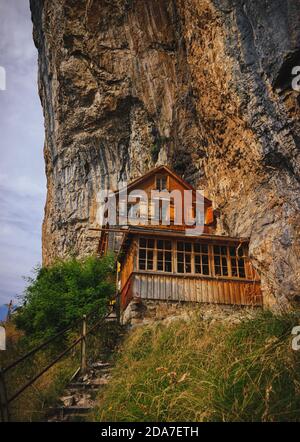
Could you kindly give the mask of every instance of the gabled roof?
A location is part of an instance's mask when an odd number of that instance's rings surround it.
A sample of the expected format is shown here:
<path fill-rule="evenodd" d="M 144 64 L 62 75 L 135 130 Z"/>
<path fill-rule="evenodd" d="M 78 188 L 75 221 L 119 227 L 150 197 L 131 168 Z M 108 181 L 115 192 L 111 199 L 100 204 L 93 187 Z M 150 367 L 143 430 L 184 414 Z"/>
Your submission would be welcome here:
<path fill-rule="evenodd" d="M 188 190 L 196 191 L 195 188 L 182 178 L 172 171 L 169 167 L 164 165 L 161 165 L 157 167 L 152 169 L 145 174 L 137 178 L 130 183 L 128 184 L 127 189 L 129 190 L 135 187 L 140 183 L 147 179 L 153 175 L 160 173 L 165 172 L 169 175 L 170 175 L 176 180 L 184 187 Z M 204 201 L 208 204 L 212 204 L 211 200 L 210 200 L 205 197 L 204 196 Z M 117 194 L 119 193 L 119 190 L 114 193 Z"/>

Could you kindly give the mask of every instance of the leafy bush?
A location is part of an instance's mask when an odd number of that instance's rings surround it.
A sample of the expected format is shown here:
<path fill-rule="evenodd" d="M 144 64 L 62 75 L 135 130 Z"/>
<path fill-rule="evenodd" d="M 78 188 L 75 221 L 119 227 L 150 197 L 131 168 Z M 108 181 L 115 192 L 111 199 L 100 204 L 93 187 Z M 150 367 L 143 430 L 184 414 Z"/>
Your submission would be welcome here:
<path fill-rule="evenodd" d="M 291 347 L 291 333 L 292 327 L 299 324 L 299 316 L 292 314 L 280 316 L 267 312 L 257 312 L 237 325 L 226 322 L 209 324 L 196 315 L 190 322 L 177 321 L 168 326 L 161 324 L 138 328 L 133 330 L 124 344 L 111 380 L 103 394 L 99 399 L 99 407 L 94 416 L 96 421 L 201 421 L 300 421 L 299 413 L 300 405 L 300 352 L 293 351 Z"/>
<path fill-rule="evenodd" d="M 16 326 L 25 332 L 26 337 L 32 341 L 43 339 L 53 335 L 68 326 L 75 320 L 92 311 L 99 314 L 104 314 L 108 299 L 115 293 L 114 274 L 114 260 L 111 256 L 100 259 L 92 257 L 81 260 L 72 259 L 65 261 L 59 261 L 50 267 L 36 268 L 35 277 L 31 278 L 22 298 L 22 305 L 15 318 Z"/>

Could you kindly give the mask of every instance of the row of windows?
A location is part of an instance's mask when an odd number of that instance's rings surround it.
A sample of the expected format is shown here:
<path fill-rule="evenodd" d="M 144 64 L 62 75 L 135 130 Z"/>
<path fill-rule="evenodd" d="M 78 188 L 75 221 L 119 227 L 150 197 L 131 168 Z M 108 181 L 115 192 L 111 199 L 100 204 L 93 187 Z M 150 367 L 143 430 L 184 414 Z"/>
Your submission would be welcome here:
<path fill-rule="evenodd" d="M 203 215 L 200 209 L 196 210 L 195 207 L 191 207 L 187 213 L 182 213 L 183 209 L 183 206 L 176 207 L 172 202 L 166 200 L 164 201 L 160 199 L 155 202 L 150 201 L 149 204 L 141 201 L 132 203 L 128 203 L 127 212 L 128 219 L 133 220 L 138 219 L 151 224 L 151 220 L 153 223 L 162 223 L 166 225 L 182 224 L 183 222 L 190 223 L 191 225 L 197 221 L 198 226 L 204 224 Z M 178 209 L 178 215 L 176 214 Z"/>
<path fill-rule="evenodd" d="M 175 272 L 183 274 L 215 275 L 216 276 L 246 278 L 245 265 L 245 251 L 242 245 L 236 246 L 212 245 L 182 241 L 175 241 L 172 248 L 172 241 L 168 240 L 160 240 L 141 238 L 139 244 L 139 269 L 144 270 L 161 271 L 170 273 Z"/>

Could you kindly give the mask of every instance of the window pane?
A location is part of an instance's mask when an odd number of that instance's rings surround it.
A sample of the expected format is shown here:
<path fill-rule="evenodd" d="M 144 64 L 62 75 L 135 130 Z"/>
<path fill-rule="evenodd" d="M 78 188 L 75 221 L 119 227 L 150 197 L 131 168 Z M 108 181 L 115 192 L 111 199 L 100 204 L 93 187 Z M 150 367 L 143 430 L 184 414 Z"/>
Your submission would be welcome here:
<path fill-rule="evenodd" d="M 208 246 L 204 244 L 202 244 L 201 249 L 202 249 L 202 253 L 203 253 L 207 254 L 208 252 Z"/>
<path fill-rule="evenodd" d="M 187 254 L 186 256 L 185 254 L 185 264 L 186 262 L 185 269 L 186 273 L 191 273 L 191 255 Z"/>
<path fill-rule="evenodd" d="M 160 177 L 156 177 L 156 188 L 157 190 L 161 190 L 161 181 Z"/>
<path fill-rule="evenodd" d="M 145 248 L 146 246 L 146 239 L 144 238 L 140 238 L 140 247 L 141 247 Z"/>
<path fill-rule="evenodd" d="M 192 244 L 190 243 L 185 243 L 185 251 L 187 252 L 191 252 L 192 246 Z"/>
<path fill-rule="evenodd" d="M 222 258 L 222 264 L 223 272 L 225 271 L 223 270 L 227 270 L 227 258 L 223 257 Z"/>
<path fill-rule="evenodd" d="M 231 264 L 232 276 L 238 276 L 237 272 L 236 261 L 233 257 L 231 260 Z"/>
<path fill-rule="evenodd" d="M 239 268 L 239 277 L 244 278 L 246 277 L 245 273 L 245 269 L 243 268 Z"/>
<path fill-rule="evenodd" d="M 229 251 L 230 249 L 230 255 L 232 256 L 236 256 L 236 251 L 235 247 L 230 247 Z"/>
<path fill-rule="evenodd" d="M 184 243 L 182 242 L 177 242 L 177 250 L 182 251 L 184 250 Z"/>
<path fill-rule="evenodd" d="M 157 264 L 157 270 L 162 271 L 163 269 L 163 261 L 158 261 Z"/>
<path fill-rule="evenodd" d="M 145 270 L 146 266 L 145 260 L 139 260 L 139 267 L 141 270 Z"/>
<path fill-rule="evenodd" d="M 242 268 L 244 268 L 244 260 L 243 259 L 239 259 L 238 262 L 238 266 Z"/>
<path fill-rule="evenodd" d="M 152 239 L 148 239 L 148 248 L 154 248 L 154 240 Z"/>
<path fill-rule="evenodd" d="M 177 269 L 178 273 L 184 273 L 184 264 L 182 263 L 178 263 L 177 265 Z"/>
<path fill-rule="evenodd" d="M 140 259 L 146 259 L 146 250 L 142 249 L 140 249 L 139 254 Z"/>
<path fill-rule="evenodd" d="M 220 246 L 214 246 L 214 254 L 220 254 Z"/>
<path fill-rule="evenodd" d="M 223 255 L 227 255 L 227 247 L 226 246 L 222 246 L 221 249 L 221 254 Z"/>
<path fill-rule="evenodd" d="M 171 252 L 165 252 L 165 260 L 167 261 L 171 261 L 172 259 L 172 257 Z"/>
<path fill-rule="evenodd" d="M 243 251 L 243 247 L 239 247 L 238 250 L 238 256 L 241 257 L 244 255 Z"/>
<path fill-rule="evenodd" d="M 153 261 L 152 260 L 148 260 L 147 263 L 147 269 L 149 270 L 153 270 Z"/>
<path fill-rule="evenodd" d="M 184 261 L 184 254 L 182 253 L 177 253 L 177 261 L 183 263 Z"/>
<path fill-rule="evenodd" d="M 197 243 L 195 244 L 194 245 L 194 249 L 195 253 L 200 253 L 201 247 L 201 245 Z"/>
<path fill-rule="evenodd" d="M 219 266 L 215 266 L 215 274 L 217 275 L 221 275 L 221 267 Z"/>
<path fill-rule="evenodd" d="M 165 265 L 165 271 L 167 272 L 171 272 L 172 270 L 172 262 L 166 262 Z"/>
<path fill-rule="evenodd" d="M 152 251 L 148 251 L 147 254 L 147 259 L 149 260 L 153 260 L 153 251 L 151 250 Z"/>
<path fill-rule="evenodd" d="M 238 261 L 239 275 L 241 277 L 245 277 L 245 272 L 244 261 L 245 260 L 241 259 Z"/>
<path fill-rule="evenodd" d="M 163 245 L 164 241 L 162 240 L 158 240 L 157 243 L 157 248 L 159 249 L 163 249 Z"/>
<path fill-rule="evenodd" d="M 203 274 L 205 275 L 209 275 L 209 266 L 207 265 L 203 265 Z"/>
<path fill-rule="evenodd" d="M 202 260 L 203 264 L 207 264 L 208 266 L 208 255 L 202 255 Z"/>
<path fill-rule="evenodd" d="M 219 256 L 215 256 L 214 259 L 215 266 L 220 266 L 221 261 L 220 263 L 220 257 Z"/>
<path fill-rule="evenodd" d="M 165 243 L 165 249 L 167 250 L 171 250 L 172 246 L 171 241 L 166 240 Z"/>
<path fill-rule="evenodd" d="M 200 264 L 201 262 L 200 255 L 195 255 L 195 264 Z"/>
<path fill-rule="evenodd" d="M 157 255 L 157 259 L 161 261 L 163 261 L 163 252 L 162 251 L 158 251 Z"/>

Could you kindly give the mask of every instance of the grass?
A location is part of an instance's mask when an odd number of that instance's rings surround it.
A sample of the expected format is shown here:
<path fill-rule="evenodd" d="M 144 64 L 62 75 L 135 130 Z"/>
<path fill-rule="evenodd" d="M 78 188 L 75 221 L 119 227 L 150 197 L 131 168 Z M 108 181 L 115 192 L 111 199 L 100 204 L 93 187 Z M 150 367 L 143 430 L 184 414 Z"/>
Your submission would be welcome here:
<path fill-rule="evenodd" d="M 210 324 L 200 319 L 196 314 L 190 322 L 178 321 L 168 326 L 161 324 L 137 328 L 131 332 L 119 353 L 111 382 L 99 398 L 99 404 L 94 413 L 94 421 L 175 421 L 300 421 L 300 352 L 293 351 L 291 345 L 291 331 L 294 325 L 299 324 L 299 317 L 294 314 L 281 316 L 266 312 L 257 312 L 237 325 L 227 322 Z"/>
<path fill-rule="evenodd" d="M 56 405 L 59 397 L 61 396 L 71 377 L 80 364 L 79 359 L 80 343 L 76 348 L 39 378 L 36 382 L 22 393 L 10 406 L 11 421 L 44 421 L 47 416 L 50 407 Z M 60 341 L 47 350 L 42 350 L 7 373 L 5 377 L 9 397 L 17 391 L 59 355 L 63 349 Z M 87 351 L 88 363 L 96 361 L 110 348 L 114 346 L 118 342 L 119 332 L 119 327 L 112 323 L 108 323 L 104 326 L 97 329 L 87 337 Z M 18 330 L 13 323 L 6 323 L 7 343 L 7 351 L 0 353 L 0 366 L 5 367 L 29 351 L 28 342 L 24 337 L 23 333 Z M 69 343 L 73 342 L 78 333 L 74 332 L 68 339 Z"/>
<path fill-rule="evenodd" d="M 27 389 L 15 400 L 10 405 L 10 413 L 12 421 L 39 421 L 43 420 L 47 414 L 49 407 L 55 404 L 59 396 L 63 391 L 71 376 L 78 366 L 78 353 L 73 353 L 63 359 L 44 374 L 31 386 Z M 5 374 L 5 379 L 9 397 L 17 391 L 31 379 L 36 374 L 40 371 L 52 361 L 54 357 L 55 349 L 57 355 L 62 350 L 51 348 L 51 352 L 42 351 L 33 356 Z M 4 367 L 28 352 L 26 340 L 22 339 L 24 335 L 11 323 L 6 323 L 7 345 L 7 350 L 0 353 L 0 366 Z"/>

